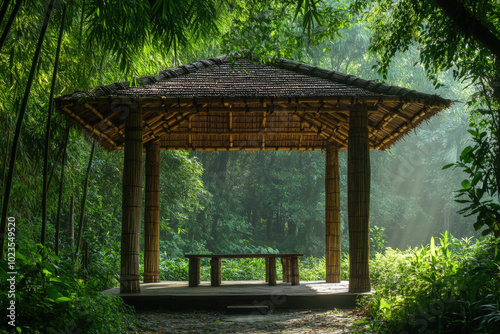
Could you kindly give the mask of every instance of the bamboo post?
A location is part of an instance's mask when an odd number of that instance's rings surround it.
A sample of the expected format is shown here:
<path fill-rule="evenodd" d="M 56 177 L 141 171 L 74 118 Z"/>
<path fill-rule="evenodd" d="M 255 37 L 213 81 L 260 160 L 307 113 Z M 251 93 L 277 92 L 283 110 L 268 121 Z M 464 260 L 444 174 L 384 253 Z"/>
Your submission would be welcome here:
<path fill-rule="evenodd" d="M 143 140 L 142 113 L 140 107 L 130 108 L 126 122 L 125 131 L 124 166 L 123 181 L 122 218 L 121 260 L 120 293 L 140 293 L 140 284 L 139 261 L 141 224 L 142 192 L 143 162 Z"/>
<path fill-rule="evenodd" d="M 146 159 L 145 182 L 145 201 L 144 224 L 145 235 L 144 256 L 144 283 L 153 283 L 160 282 L 159 264 L 160 260 L 159 235 L 160 212 L 159 207 L 160 200 L 159 196 L 160 188 L 160 146 L 159 142 L 150 142 L 146 144 Z"/>
<path fill-rule="evenodd" d="M 368 117 L 366 105 L 362 104 L 355 104 L 350 112 L 349 123 L 348 158 L 348 205 L 349 239 L 350 273 L 349 284 L 349 292 L 371 292 L 369 273 L 369 223 L 370 201 L 370 164 L 368 132 Z"/>
<path fill-rule="evenodd" d="M 221 285 L 221 258 L 219 257 L 212 257 L 210 264 L 211 264 L 211 286 L 216 287 L 217 287 Z"/>
<path fill-rule="evenodd" d="M 271 257 L 269 258 L 265 258 L 269 261 L 266 262 L 268 263 L 267 274 L 266 276 L 268 277 L 269 286 L 276 286 L 276 259 L 275 257 Z"/>
<path fill-rule="evenodd" d="M 325 191 L 325 240 L 326 262 L 326 283 L 340 283 L 341 242 L 340 244 L 341 224 L 340 199 L 340 182 L 338 149 L 335 145 L 329 144 L 326 149 Z"/>

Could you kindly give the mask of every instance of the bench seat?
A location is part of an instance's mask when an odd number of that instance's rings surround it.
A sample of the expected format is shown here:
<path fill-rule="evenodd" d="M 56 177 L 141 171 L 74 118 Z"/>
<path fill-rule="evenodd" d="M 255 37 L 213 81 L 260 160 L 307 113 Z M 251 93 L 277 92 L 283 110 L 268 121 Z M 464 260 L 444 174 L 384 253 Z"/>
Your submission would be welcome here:
<path fill-rule="evenodd" d="M 221 282 L 221 260 L 224 258 L 265 258 L 266 268 L 266 280 L 270 286 L 276 286 L 276 258 L 280 258 L 282 263 L 283 271 L 283 282 L 291 282 L 292 285 L 300 285 L 299 274 L 299 265 L 298 258 L 304 254 L 292 253 L 280 253 L 278 254 L 188 254 L 184 256 L 189 259 L 189 287 L 197 287 L 200 283 L 201 278 L 200 267 L 201 258 L 211 258 L 211 286 L 220 286 Z"/>

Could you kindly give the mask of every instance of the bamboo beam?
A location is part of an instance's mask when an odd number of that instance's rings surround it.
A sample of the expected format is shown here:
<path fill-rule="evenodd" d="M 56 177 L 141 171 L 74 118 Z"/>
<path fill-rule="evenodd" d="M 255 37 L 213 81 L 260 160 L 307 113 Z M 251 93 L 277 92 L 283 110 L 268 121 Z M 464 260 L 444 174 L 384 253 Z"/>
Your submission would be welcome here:
<path fill-rule="evenodd" d="M 234 147 L 224 146 L 217 147 L 211 146 L 195 146 L 191 147 L 187 145 L 183 146 L 179 146 L 162 146 L 162 149 L 167 150 L 177 150 L 200 151 L 256 151 L 262 151 L 261 145 L 252 147 L 245 146 L 244 148 L 238 146 Z M 293 146 L 270 146 L 266 145 L 264 150 L 269 151 L 311 151 L 324 150 L 326 145 L 303 146 L 301 147 Z"/>
<path fill-rule="evenodd" d="M 362 104 L 353 105 L 349 119 L 348 165 L 348 209 L 349 243 L 350 273 L 349 282 L 349 292 L 354 292 L 358 293 L 371 291 L 369 272 L 369 222 L 370 200 L 370 165 L 368 129 L 368 119 L 366 105 Z"/>
<path fill-rule="evenodd" d="M 140 281 L 139 264 L 141 221 L 142 198 L 143 150 L 143 142 L 142 113 L 140 107 L 130 107 L 129 113 L 126 120 L 123 183 L 122 218 L 121 257 L 120 293 L 140 293 Z"/>
<path fill-rule="evenodd" d="M 159 264 L 160 260 L 159 235 L 160 212 L 159 208 L 160 202 L 160 147 L 159 142 L 155 142 L 151 141 L 146 144 L 146 159 L 145 182 L 145 201 L 144 224 L 145 237 L 144 254 L 144 283 L 160 282 Z"/>
<path fill-rule="evenodd" d="M 79 122 L 81 126 L 89 131 L 93 134 L 95 134 L 94 138 L 101 142 L 101 144 L 112 151 L 113 151 L 117 149 L 121 147 L 107 135 L 104 133 L 97 130 L 84 121 L 84 120 L 77 115 L 72 112 L 69 108 L 65 107 L 64 106 L 63 110 L 74 119 Z M 101 138 L 105 139 L 109 144 L 105 143 L 102 143 L 101 139 Z"/>
<path fill-rule="evenodd" d="M 332 134 L 321 131 L 321 128 L 316 124 L 312 121 L 307 119 L 305 116 L 301 114 L 297 112 L 293 114 L 300 118 L 300 122 L 301 121 L 306 124 L 309 128 L 314 129 L 318 132 L 316 133 L 329 141 L 333 141 L 337 142 L 340 146 L 345 146 L 345 144 L 334 136 Z"/>
<path fill-rule="evenodd" d="M 89 103 L 85 103 L 84 106 L 88 109 L 102 121 L 107 125 L 112 128 L 113 128 L 113 130 L 117 132 L 121 135 L 124 136 L 124 134 L 122 130 L 117 127 L 114 123 L 109 120 L 111 119 L 106 118 L 96 109 L 91 105 Z"/>
<path fill-rule="evenodd" d="M 341 228 L 340 193 L 340 182 L 338 148 L 334 145 L 328 145 L 326 149 L 325 191 L 325 239 L 326 261 L 326 283 L 340 283 L 341 244 L 340 240 Z"/>
<path fill-rule="evenodd" d="M 317 131 L 282 131 L 270 129 L 269 128 L 265 130 L 258 129 L 254 130 L 239 130 L 230 132 L 222 128 L 220 131 L 198 131 L 194 130 L 190 131 L 174 131 L 168 134 L 173 135 L 204 135 L 227 136 L 252 135 L 259 136 L 263 134 L 274 135 L 295 135 L 297 136 L 302 135 L 317 136 Z"/>
<path fill-rule="evenodd" d="M 387 137 L 375 146 L 376 149 L 385 149 L 389 147 L 391 143 L 394 139 L 400 137 L 404 133 L 408 131 L 413 128 L 415 124 L 419 122 L 430 113 L 434 112 L 434 108 L 429 108 L 425 107 L 409 121 L 401 125 L 400 127 L 393 131 L 391 135 Z"/>

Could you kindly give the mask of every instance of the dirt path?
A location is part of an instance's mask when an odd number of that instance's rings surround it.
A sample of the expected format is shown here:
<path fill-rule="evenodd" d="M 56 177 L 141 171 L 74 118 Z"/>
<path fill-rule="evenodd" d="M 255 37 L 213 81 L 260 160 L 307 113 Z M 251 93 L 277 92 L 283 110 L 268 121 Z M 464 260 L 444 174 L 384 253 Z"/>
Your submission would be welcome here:
<path fill-rule="evenodd" d="M 367 326 L 362 324 L 363 315 L 358 310 L 336 310 L 332 311 L 316 310 L 291 310 L 287 311 L 279 311 L 266 315 L 227 315 L 217 312 L 177 312 L 151 311 L 136 314 L 138 329 L 135 333 L 145 334 L 154 333 L 242 333 L 248 334 L 257 333 L 348 333 L 362 332 Z"/>

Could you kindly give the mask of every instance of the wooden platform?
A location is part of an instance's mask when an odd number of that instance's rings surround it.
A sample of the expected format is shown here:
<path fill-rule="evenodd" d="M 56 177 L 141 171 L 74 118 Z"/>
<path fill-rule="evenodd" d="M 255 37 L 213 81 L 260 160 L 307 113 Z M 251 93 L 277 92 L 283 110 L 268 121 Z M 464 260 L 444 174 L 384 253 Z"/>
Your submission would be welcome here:
<path fill-rule="evenodd" d="M 118 287 L 103 292 L 111 295 L 120 296 L 126 303 L 140 309 L 198 310 L 225 310 L 227 306 L 244 305 L 267 305 L 270 310 L 277 309 L 321 309 L 350 308 L 356 306 L 356 300 L 365 294 L 348 293 L 348 281 L 343 281 L 339 283 L 325 283 L 325 281 L 304 281 L 299 285 L 292 286 L 288 283 L 278 282 L 277 286 L 270 286 L 264 281 L 223 281 L 220 287 L 211 287 L 209 281 L 202 281 L 199 287 L 189 287 L 187 282 L 163 281 L 159 283 L 141 283 L 141 294 L 120 294 Z"/>

